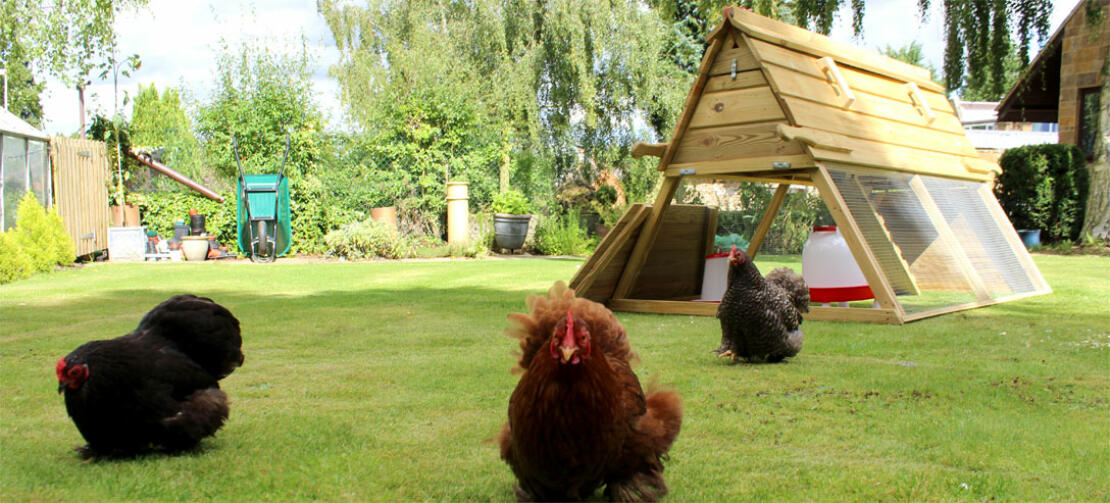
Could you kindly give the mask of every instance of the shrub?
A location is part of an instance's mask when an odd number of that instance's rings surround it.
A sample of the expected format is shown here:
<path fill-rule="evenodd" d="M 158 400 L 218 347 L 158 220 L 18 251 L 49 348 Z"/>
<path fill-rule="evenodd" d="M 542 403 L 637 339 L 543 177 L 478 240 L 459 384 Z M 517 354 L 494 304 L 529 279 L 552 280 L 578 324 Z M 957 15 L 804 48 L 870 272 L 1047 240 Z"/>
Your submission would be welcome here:
<path fill-rule="evenodd" d="M 531 205 L 523 193 L 517 190 L 507 190 L 494 196 L 491 205 L 491 210 L 495 213 L 523 215 L 521 214 L 529 214 L 532 210 Z"/>
<path fill-rule="evenodd" d="M 199 214 L 205 215 L 205 226 L 208 233 L 214 235 L 220 243 L 234 249 L 238 247 L 236 223 L 237 211 L 235 194 L 231 191 L 220 194 L 225 198 L 225 203 L 220 203 L 193 192 L 162 191 L 158 192 L 146 193 L 141 204 L 141 223 L 149 230 L 154 230 L 166 238 L 172 237 L 174 220 L 183 220 L 188 225 L 189 219 L 188 214 L 189 210 L 196 209 Z"/>
<path fill-rule="evenodd" d="M 20 241 L 14 232 L 0 232 L 0 285 L 29 277 L 35 273 L 35 268 L 29 256 L 23 250 Z"/>
<path fill-rule="evenodd" d="M 1020 229 L 1042 229 L 1042 239 L 1051 242 L 1058 242 L 1066 239 L 1075 241 L 1079 238 L 1085 214 L 1088 186 L 1088 175 L 1083 154 L 1078 147 L 1071 145 L 1047 144 L 1010 149 L 1003 154 L 999 162 L 1003 170 L 993 190 L 1014 226 Z"/>
<path fill-rule="evenodd" d="M 327 246 L 329 255 L 351 259 L 358 259 L 378 257 L 391 258 L 403 258 L 411 256 L 414 251 L 414 243 L 399 233 L 391 225 L 366 219 L 362 221 L 349 223 L 327 234 L 324 239 Z"/>
<path fill-rule="evenodd" d="M 547 255 L 583 255 L 588 251 L 592 243 L 587 234 L 587 230 L 580 226 L 578 213 L 572 210 L 565 215 L 556 215 L 540 217 L 535 230 L 534 239 L 536 252 Z"/>
<path fill-rule="evenodd" d="M 39 203 L 36 196 L 31 192 L 27 192 L 21 201 L 17 210 L 17 219 L 14 231 L 23 253 L 27 255 L 36 271 L 43 272 L 52 270 L 55 265 L 71 265 L 75 258 L 75 248 L 72 240 L 65 230 L 60 217 L 55 211 L 47 212 Z"/>

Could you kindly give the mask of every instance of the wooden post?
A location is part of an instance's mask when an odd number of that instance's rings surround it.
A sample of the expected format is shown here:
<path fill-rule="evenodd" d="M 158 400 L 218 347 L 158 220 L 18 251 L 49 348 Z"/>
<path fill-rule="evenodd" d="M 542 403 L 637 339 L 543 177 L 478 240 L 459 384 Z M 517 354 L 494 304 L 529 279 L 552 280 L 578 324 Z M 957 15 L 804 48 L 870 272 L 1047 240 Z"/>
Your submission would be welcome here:
<path fill-rule="evenodd" d="M 746 253 L 751 261 L 754 259 L 782 204 L 785 199 L 790 184 L 779 184 L 761 220 L 754 233 Z"/>
<path fill-rule="evenodd" d="M 896 309 L 898 324 L 902 323 L 905 313 L 901 305 L 897 302 L 895 294 L 881 267 L 868 246 L 856 222 L 847 209 L 846 203 L 835 186 L 826 168 L 819 164 L 817 172 L 813 173 L 812 179 L 817 187 L 826 205 L 838 226 L 857 263 L 876 297 L 876 300 L 882 308 Z"/>
<path fill-rule="evenodd" d="M 682 180 L 682 176 L 664 178 L 662 185 L 647 219 L 622 273 L 613 294 L 613 298 L 626 298 L 632 289 L 649 252 L 654 244 L 656 234 L 661 224 L 663 213 L 670 204 L 677 188 Z"/>
<path fill-rule="evenodd" d="M 599 244 L 594 253 L 581 267 L 570 283 L 570 288 L 576 291 L 579 296 L 585 296 L 592 286 L 598 275 L 606 269 L 629 238 L 633 234 L 638 230 L 645 218 L 650 213 L 643 203 L 637 203 L 632 205 Z"/>

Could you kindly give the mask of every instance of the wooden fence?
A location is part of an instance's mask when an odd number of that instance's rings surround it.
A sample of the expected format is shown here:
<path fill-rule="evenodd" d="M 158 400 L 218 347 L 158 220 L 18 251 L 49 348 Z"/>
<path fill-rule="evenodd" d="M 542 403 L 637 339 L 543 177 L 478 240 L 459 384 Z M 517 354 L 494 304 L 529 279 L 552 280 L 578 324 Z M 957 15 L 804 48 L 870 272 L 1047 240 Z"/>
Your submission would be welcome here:
<path fill-rule="evenodd" d="M 107 187 L 109 171 L 105 143 L 98 141 L 52 137 L 50 155 L 53 171 L 55 205 L 67 232 L 74 240 L 76 247 L 76 255 L 80 256 L 107 249 L 109 216 Z"/>

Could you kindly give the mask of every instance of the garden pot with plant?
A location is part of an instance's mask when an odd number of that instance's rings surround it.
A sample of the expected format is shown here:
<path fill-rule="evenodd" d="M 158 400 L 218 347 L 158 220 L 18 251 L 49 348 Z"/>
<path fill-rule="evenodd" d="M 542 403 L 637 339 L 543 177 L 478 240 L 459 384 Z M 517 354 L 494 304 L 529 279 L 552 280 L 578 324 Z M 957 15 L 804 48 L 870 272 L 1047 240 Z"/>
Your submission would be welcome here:
<path fill-rule="evenodd" d="M 528 200 L 519 190 L 507 190 L 494 197 L 491 206 L 494 216 L 495 243 L 497 247 L 513 250 L 522 248 L 527 235 L 528 228 L 531 218 L 531 206 Z"/>

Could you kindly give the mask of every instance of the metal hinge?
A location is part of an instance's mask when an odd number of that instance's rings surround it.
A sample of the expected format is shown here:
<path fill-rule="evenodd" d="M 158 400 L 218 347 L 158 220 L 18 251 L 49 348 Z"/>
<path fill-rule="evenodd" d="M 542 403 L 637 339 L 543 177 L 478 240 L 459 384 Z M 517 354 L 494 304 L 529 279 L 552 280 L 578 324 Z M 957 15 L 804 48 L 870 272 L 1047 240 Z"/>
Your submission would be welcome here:
<path fill-rule="evenodd" d="M 682 175 L 693 175 L 695 174 L 695 170 L 691 168 L 685 168 L 679 170 L 679 174 Z"/>
<path fill-rule="evenodd" d="M 731 62 L 731 80 L 735 80 L 737 72 L 738 67 L 738 63 L 736 58 L 733 58 Z"/>
<path fill-rule="evenodd" d="M 772 165 L 773 169 L 787 169 L 791 168 L 791 163 L 789 162 L 783 162 L 779 161 L 781 162 L 773 162 Z"/>

